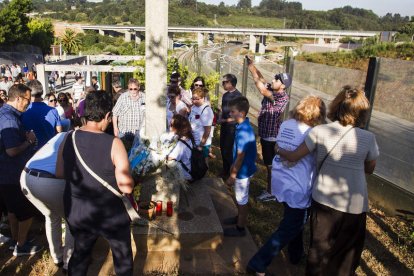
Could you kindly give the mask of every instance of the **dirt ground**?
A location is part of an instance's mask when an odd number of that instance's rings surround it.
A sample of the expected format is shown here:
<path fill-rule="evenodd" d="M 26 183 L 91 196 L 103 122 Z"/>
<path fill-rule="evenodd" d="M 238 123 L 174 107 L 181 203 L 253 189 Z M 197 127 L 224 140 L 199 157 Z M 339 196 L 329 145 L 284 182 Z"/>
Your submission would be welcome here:
<path fill-rule="evenodd" d="M 400 276 L 414 275 L 414 225 L 413 218 L 392 217 L 385 214 L 379 209 L 371 205 L 367 220 L 367 228 L 365 246 L 362 256 L 360 266 L 357 270 L 357 275 L 396 275 Z M 44 225 L 41 220 L 37 219 L 32 227 L 30 235 L 35 238 L 35 242 L 44 246 L 44 250 L 36 255 L 28 257 L 13 257 L 11 251 L 4 246 L 0 246 L 0 275 L 63 275 L 61 270 L 55 267 L 51 261 L 44 232 Z M 259 170 L 252 181 L 250 194 L 249 229 L 255 241 L 259 245 L 265 242 L 267 238 L 274 230 L 274 226 L 263 222 L 263 216 L 273 217 L 276 224 L 280 220 L 283 209 L 282 204 L 273 202 L 264 204 L 256 202 L 254 198 L 265 188 L 265 167 L 259 164 Z M 282 252 L 273 262 L 269 270 L 269 275 L 273 275 L 278 271 L 277 266 L 284 263 L 284 253 Z M 218 158 L 210 164 L 211 175 L 218 175 L 217 170 L 222 166 Z M 297 266 L 297 275 L 304 275 L 306 259 Z M 305 231 L 304 240 L 307 241 L 309 236 L 308 227 Z M 2 234 L 9 235 L 8 230 L 2 230 Z M 218 149 L 214 148 L 216 155 L 220 156 Z M 155 271 L 152 275 L 160 275 Z"/>

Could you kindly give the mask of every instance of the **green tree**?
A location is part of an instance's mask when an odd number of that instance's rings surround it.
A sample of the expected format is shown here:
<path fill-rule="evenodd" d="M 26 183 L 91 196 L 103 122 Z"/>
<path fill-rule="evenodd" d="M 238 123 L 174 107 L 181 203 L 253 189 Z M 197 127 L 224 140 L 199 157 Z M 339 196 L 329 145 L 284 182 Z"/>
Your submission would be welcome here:
<path fill-rule="evenodd" d="M 17 43 L 26 42 L 29 37 L 30 32 L 28 27 L 29 19 L 26 14 L 32 11 L 33 6 L 31 0 L 13 0 L 0 11 L 0 44 L 7 44 L 9 45 Z"/>
<path fill-rule="evenodd" d="M 28 26 L 30 32 L 31 44 L 37 46 L 41 49 L 44 54 L 49 52 L 50 48 L 50 45 L 53 43 L 54 39 L 54 29 L 51 20 L 47 19 L 38 19 L 34 18 L 29 21 Z"/>
<path fill-rule="evenodd" d="M 63 49 L 69 54 L 76 54 L 79 50 L 81 46 L 81 42 L 79 38 L 77 37 L 75 32 L 71 29 L 65 29 L 65 31 L 61 38 L 60 38 L 62 45 Z"/>
<path fill-rule="evenodd" d="M 251 0 L 239 0 L 239 3 L 238 1 L 237 7 L 242 8 L 251 8 L 252 6 Z"/>

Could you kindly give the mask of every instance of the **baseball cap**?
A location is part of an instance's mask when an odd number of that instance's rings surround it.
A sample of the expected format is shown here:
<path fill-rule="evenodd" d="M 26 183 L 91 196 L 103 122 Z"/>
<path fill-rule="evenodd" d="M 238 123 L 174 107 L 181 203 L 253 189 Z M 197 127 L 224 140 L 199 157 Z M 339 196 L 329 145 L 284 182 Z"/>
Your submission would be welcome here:
<path fill-rule="evenodd" d="M 290 75 L 291 74 L 285 73 L 280 73 L 276 74 L 274 78 L 277 80 L 280 80 L 285 86 L 285 88 L 289 88 L 290 87 L 292 83 L 292 79 Z"/>

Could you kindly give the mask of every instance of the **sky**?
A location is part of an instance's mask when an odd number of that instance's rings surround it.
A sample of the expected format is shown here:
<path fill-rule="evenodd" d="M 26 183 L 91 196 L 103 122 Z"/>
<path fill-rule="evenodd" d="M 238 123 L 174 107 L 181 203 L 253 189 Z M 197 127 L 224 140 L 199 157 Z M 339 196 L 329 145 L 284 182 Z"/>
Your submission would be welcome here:
<path fill-rule="evenodd" d="M 349 5 L 353 7 L 362 8 L 366 9 L 371 10 L 378 15 L 381 16 L 385 15 L 387 13 L 398 13 L 403 16 L 414 16 L 414 0 L 294 0 L 294 2 L 301 2 L 304 10 L 328 10 Z M 240 0 L 196 0 L 199 2 L 204 2 L 210 4 L 214 4 L 218 5 L 222 1 L 227 5 L 236 5 Z M 252 0 L 252 5 L 256 7 L 262 0 Z"/>

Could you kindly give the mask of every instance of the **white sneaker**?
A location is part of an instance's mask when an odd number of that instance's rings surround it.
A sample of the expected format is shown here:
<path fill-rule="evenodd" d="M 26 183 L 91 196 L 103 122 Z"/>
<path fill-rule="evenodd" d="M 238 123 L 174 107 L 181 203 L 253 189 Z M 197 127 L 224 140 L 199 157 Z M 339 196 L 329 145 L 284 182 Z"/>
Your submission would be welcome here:
<path fill-rule="evenodd" d="M 261 194 L 257 197 L 256 198 L 257 201 L 261 201 L 263 202 L 276 200 L 275 197 L 265 190 L 263 190 Z"/>
<path fill-rule="evenodd" d="M 2 245 L 9 242 L 11 239 L 8 237 L 1 234 L 0 235 L 0 245 Z"/>

